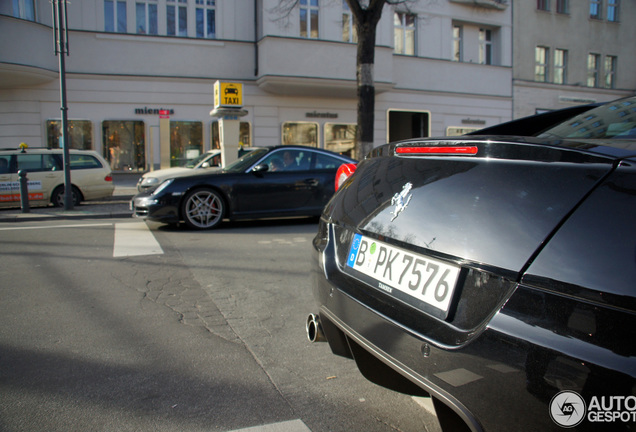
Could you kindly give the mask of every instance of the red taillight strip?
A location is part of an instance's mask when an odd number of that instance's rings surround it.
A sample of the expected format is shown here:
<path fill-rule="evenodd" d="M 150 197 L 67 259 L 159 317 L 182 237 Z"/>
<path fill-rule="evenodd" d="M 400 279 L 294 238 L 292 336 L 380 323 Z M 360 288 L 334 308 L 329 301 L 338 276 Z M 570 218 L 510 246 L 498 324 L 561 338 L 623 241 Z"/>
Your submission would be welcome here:
<path fill-rule="evenodd" d="M 444 155 L 475 155 L 478 151 L 478 146 L 418 146 L 416 147 L 396 147 L 395 150 L 396 154 L 414 155 L 421 154 Z"/>

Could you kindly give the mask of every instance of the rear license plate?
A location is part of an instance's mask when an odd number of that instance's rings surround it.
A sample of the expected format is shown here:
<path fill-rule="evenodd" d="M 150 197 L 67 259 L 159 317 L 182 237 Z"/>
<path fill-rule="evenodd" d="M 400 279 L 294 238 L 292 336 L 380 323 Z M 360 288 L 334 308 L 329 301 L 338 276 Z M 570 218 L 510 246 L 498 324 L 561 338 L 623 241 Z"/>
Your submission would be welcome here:
<path fill-rule="evenodd" d="M 435 259 L 410 252 L 364 236 L 356 234 L 351 245 L 347 262 L 347 266 L 371 278 L 377 288 L 400 298 L 405 299 L 400 293 L 406 294 L 408 302 L 417 306 L 418 302 L 408 301 L 413 299 L 431 306 L 442 313 L 434 314 L 446 318 L 460 272 L 460 267 Z"/>

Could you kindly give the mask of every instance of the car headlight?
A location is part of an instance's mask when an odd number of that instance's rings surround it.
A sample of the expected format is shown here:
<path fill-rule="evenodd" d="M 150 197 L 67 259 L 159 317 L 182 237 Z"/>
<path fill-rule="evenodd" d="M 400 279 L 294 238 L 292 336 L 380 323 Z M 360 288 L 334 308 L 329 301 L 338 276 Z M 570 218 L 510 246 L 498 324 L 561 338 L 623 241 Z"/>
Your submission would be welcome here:
<path fill-rule="evenodd" d="M 144 177 L 143 179 L 142 177 L 141 186 L 144 187 L 152 187 L 157 185 L 158 183 L 159 185 L 159 179 L 154 177 Z"/>
<path fill-rule="evenodd" d="M 170 179 L 165 181 L 154 190 L 154 191 L 150 194 L 154 196 L 159 194 L 169 186 L 174 180 L 175 179 Z"/>

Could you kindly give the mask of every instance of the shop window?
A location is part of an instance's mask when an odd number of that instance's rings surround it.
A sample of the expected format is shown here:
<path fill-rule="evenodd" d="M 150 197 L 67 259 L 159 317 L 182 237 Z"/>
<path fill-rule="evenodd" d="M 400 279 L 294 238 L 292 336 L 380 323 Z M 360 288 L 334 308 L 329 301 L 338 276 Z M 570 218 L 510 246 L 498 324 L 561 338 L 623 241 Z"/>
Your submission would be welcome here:
<path fill-rule="evenodd" d="M 354 149 L 356 137 L 357 125 L 353 124 L 332 124 L 328 123 L 324 125 L 325 141 L 325 149 L 350 156 Z"/>
<path fill-rule="evenodd" d="M 239 131 L 239 148 L 248 147 L 252 146 L 251 137 L 251 128 L 249 122 L 240 122 Z M 211 124 L 211 149 L 219 149 L 220 145 L 219 122 L 214 120 Z"/>
<path fill-rule="evenodd" d="M 68 132 L 70 143 L 69 148 L 91 150 L 93 149 L 92 132 L 92 122 L 87 120 L 68 120 Z M 47 148 L 63 148 L 63 143 L 61 139 L 62 133 L 61 120 L 49 120 L 46 122 L 47 134 Z"/>
<path fill-rule="evenodd" d="M 467 127 L 462 127 L 448 126 L 446 132 L 446 136 L 460 136 L 479 130 L 479 128 Z"/>
<path fill-rule="evenodd" d="M 170 121 L 170 156 L 171 166 L 185 166 L 190 160 L 195 159 L 201 155 L 203 151 L 202 123 L 191 121 Z"/>
<path fill-rule="evenodd" d="M 390 142 L 413 138 L 426 137 L 430 136 L 430 113 L 423 111 L 411 111 L 389 110 L 388 115 L 388 138 Z"/>
<path fill-rule="evenodd" d="M 313 147 L 318 147 L 318 124 L 309 122 L 284 122 L 282 128 L 282 145 L 303 145 Z"/>
<path fill-rule="evenodd" d="M 110 164 L 112 171 L 142 171 L 146 169 L 145 152 L 145 129 L 143 121 L 127 121 L 104 121 L 102 124 L 104 157 Z"/>

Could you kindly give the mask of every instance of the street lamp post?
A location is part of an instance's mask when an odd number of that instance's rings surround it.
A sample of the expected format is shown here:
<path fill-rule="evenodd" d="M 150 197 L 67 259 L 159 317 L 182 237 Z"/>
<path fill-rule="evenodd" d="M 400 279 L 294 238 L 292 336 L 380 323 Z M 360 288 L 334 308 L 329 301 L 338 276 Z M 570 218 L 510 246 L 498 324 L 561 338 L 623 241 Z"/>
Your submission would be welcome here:
<path fill-rule="evenodd" d="M 53 16 L 54 35 L 55 45 L 55 55 L 59 57 L 60 88 L 62 143 L 63 147 L 64 181 L 65 188 L 64 201 L 64 206 L 65 210 L 73 210 L 72 188 L 70 170 L 70 154 L 69 150 L 71 143 L 70 137 L 68 135 L 68 127 L 66 93 L 65 66 L 65 55 L 69 55 L 67 20 L 67 12 L 66 8 L 67 0 L 51 0 Z"/>

